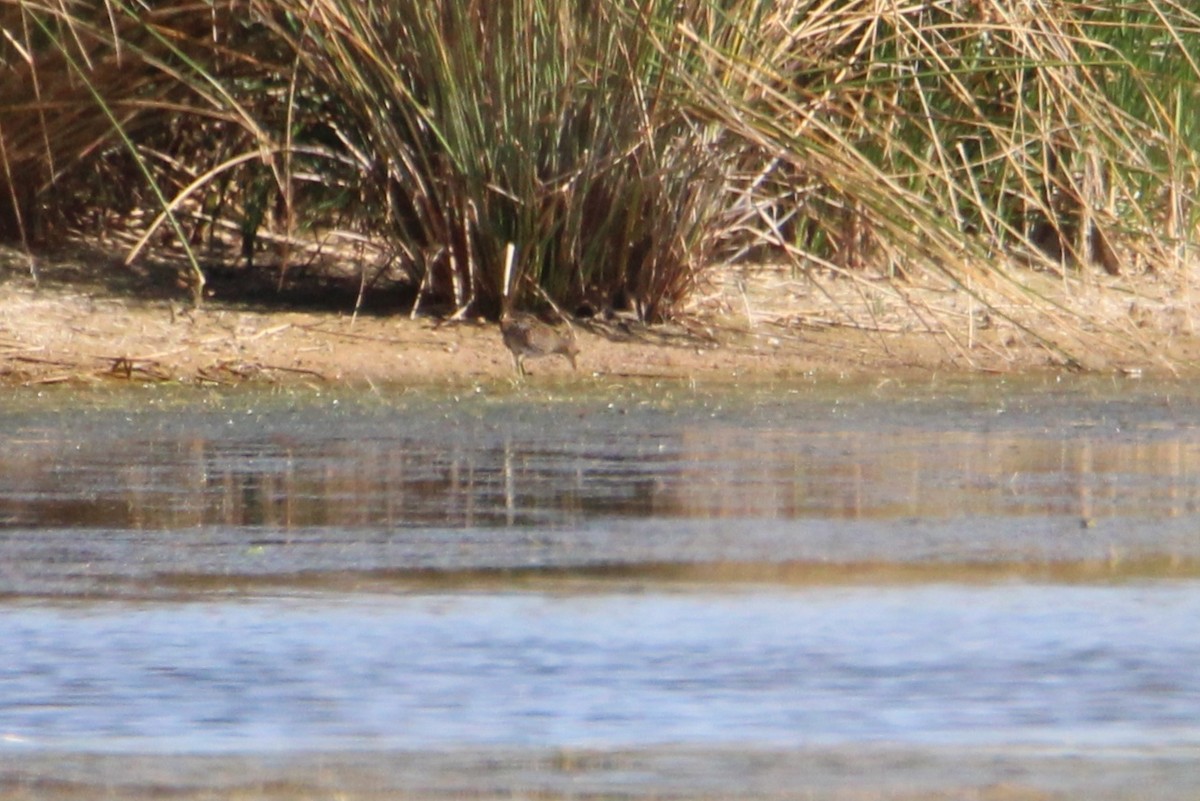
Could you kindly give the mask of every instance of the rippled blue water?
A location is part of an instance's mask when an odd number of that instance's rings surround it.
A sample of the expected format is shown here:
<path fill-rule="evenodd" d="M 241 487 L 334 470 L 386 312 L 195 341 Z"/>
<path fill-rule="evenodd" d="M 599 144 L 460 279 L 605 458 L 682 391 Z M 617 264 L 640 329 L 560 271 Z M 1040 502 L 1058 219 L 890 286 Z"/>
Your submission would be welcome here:
<path fill-rule="evenodd" d="M 1189 582 L 1113 587 L 1027 586 L 933 586 L 578 595 L 480 593 L 403 597 L 280 598 L 170 605 L 10 605 L 1 609 L 0 720 L 9 739 L 29 747 L 205 752 L 292 749 L 560 746 L 632 747 L 656 744 L 795 746 L 852 742 L 1102 745 L 1200 745 L 1200 585 Z"/>

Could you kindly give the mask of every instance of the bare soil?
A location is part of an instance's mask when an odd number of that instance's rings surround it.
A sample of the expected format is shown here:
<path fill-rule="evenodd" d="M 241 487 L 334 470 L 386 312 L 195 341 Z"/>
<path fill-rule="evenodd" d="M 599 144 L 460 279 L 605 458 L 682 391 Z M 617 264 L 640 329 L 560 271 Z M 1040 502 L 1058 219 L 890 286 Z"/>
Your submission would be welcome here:
<path fill-rule="evenodd" d="M 912 748 L 872 744 L 787 751 L 656 747 L 632 751 L 593 750 L 527 751 L 480 750 L 445 753 L 352 752 L 207 756 L 118 754 L 0 753 L 0 801 L 71 800 L 88 798 L 171 799 L 178 801 L 300 801 L 335 798 L 351 801 L 534 798 L 548 800 L 589 798 L 659 801 L 666 799 L 821 799 L 828 801 L 1046 801 L 1066 799 L 1097 801 L 1163 801 L 1196 797 L 1200 785 L 1186 751 L 1143 752 L 1138 749 L 1097 748 L 1080 751 L 1037 746 L 998 748 L 942 747 Z"/>
<path fill-rule="evenodd" d="M 872 374 L 911 370 L 1015 372 L 1068 367 L 1126 373 L 1179 372 L 1200 361 L 1200 344 L 1192 324 L 1194 305 L 1178 287 L 1140 279 L 1136 287 L 1100 285 L 1097 279 L 1062 281 L 1029 273 L 1024 279 L 1043 283 L 1037 290 L 1061 296 L 1045 308 L 998 295 L 981 304 L 982 291 L 808 273 L 793 276 L 785 267 L 712 269 L 677 323 L 648 327 L 632 319 L 579 320 L 574 323 L 581 349 L 578 374 L 558 356 L 530 362 L 530 380 L 581 380 L 627 376 L 764 381 L 802 374 Z M 355 294 L 317 291 L 285 297 L 262 291 L 251 297 L 216 287 L 201 309 L 192 309 L 172 270 L 126 267 L 114 256 L 94 250 L 39 256 L 33 268 L 24 254 L 0 249 L 0 385 L 161 381 L 207 384 L 286 382 L 390 385 L 515 380 L 513 366 L 495 325 L 478 319 L 453 321 L 383 308 L 355 314 Z"/>

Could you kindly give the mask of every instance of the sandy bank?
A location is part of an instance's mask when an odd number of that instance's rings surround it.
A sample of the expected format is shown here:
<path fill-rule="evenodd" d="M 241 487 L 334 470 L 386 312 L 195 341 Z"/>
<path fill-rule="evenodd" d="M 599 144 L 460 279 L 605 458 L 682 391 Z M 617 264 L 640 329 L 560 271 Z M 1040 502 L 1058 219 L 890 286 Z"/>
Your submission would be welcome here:
<path fill-rule="evenodd" d="M 1130 300 L 1128 293 L 1094 286 L 1076 287 L 1071 302 L 1103 310 L 1106 327 L 1074 320 L 1064 322 L 1052 341 L 1034 334 L 1054 321 L 1023 319 L 1024 307 L 986 309 L 963 293 L 844 278 L 793 277 L 777 268 L 712 272 L 680 323 L 652 328 L 629 321 L 579 321 L 577 328 L 582 353 L 577 374 L 559 357 L 531 362 L 531 380 L 590 380 L 634 376 L 730 381 L 785 378 L 805 374 L 874 374 L 897 370 L 1017 372 L 1078 367 L 1129 374 L 1176 371 L 1200 360 L 1200 344 L 1190 325 L 1191 306 L 1167 298 Z M 495 325 L 480 320 L 448 321 L 404 314 L 353 314 L 353 305 L 319 311 L 248 304 L 217 296 L 193 311 L 174 292 L 108 261 L 40 260 L 36 283 L 22 260 L 9 252 L 0 262 L 0 382 L 10 386 L 147 380 L 232 385 L 248 381 L 368 384 L 465 383 L 514 379 L 512 365 Z"/>

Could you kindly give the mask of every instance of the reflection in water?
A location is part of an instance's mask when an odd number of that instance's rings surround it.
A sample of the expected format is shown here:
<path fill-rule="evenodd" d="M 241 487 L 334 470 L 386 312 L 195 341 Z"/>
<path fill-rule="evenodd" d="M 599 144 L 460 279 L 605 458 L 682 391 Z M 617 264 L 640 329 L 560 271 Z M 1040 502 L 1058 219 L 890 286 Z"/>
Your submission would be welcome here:
<path fill-rule="evenodd" d="M 736 430 L 682 431 L 683 451 L 690 466 L 655 512 L 688 516 L 791 518 L 813 516 L 849 519 L 958 516 L 962 515 L 1069 515 L 1087 518 L 1132 511 L 1174 516 L 1195 513 L 1200 492 L 1200 451 L 1197 440 L 1140 441 L 1088 436 L 1045 437 L 1029 432 L 916 431 L 807 433 L 759 431 L 750 436 Z"/>
<path fill-rule="evenodd" d="M 1171 517 L 1195 514 L 1200 496 L 1200 441 L 1193 430 L 1098 431 L 985 430 L 973 418 L 947 420 L 946 430 L 881 425 L 868 417 L 863 428 L 813 423 L 810 410 L 768 425 L 693 419 L 594 414 L 580 427 L 577 409 L 547 407 L 542 421 L 505 418 L 506 409 L 495 408 L 487 420 L 434 420 L 429 409 L 325 422 L 318 413 L 268 415 L 255 425 L 189 427 L 189 418 L 159 420 L 152 436 L 136 429 L 117 442 L 102 429 L 80 441 L 78 431 L 14 430 L 0 459 L 0 522 L 23 526 L 165 529 L 202 526 L 355 527 L 570 525 L 602 517 L 891 519 L 917 517 L 1064 515 L 1086 518 L 1131 514 Z"/>

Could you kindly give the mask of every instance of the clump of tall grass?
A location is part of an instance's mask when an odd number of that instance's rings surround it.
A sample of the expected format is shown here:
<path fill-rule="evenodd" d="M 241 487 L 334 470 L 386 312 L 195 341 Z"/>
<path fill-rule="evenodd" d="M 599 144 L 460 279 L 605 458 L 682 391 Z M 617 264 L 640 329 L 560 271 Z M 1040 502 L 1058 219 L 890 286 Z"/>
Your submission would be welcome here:
<path fill-rule="evenodd" d="M 147 212 L 163 215 L 190 261 L 192 289 L 198 299 L 205 278 L 189 245 L 196 229 L 176 216 L 177 202 L 188 186 L 198 186 L 224 198 L 252 182 L 227 180 L 229 165 L 270 165 L 277 152 L 271 132 L 281 127 L 282 118 L 271 118 L 271 93 L 262 88 L 278 82 L 278 72 L 264 56 L 273 52 L 254 25 L 241 21 L 232 4 L 165 3 L 152 7 L 115 0 L 95 4 L 29 0 L 0 0 L 0 69 L 7 73 L 0 85 L 0 239 L 51 245 L 82 224 L 103 233 Z"/>
<path fill-rule="evenodd" d="M 119 125 L 135 136 L 139 114 L 132 102 L 147 94 L 147 76 L 128 69 L 130 59 L 122 59 L 115 45 L 124 41 L 132 52 L 137 33 L 108 18 L 103 7 L 82 10 L 52 3 L 0 2 L 0 69 L 5 77 L 0 83 L 0 165 L 4 191 L 0 204 L 0 238 L 33 238 L 56 223 L 58 216 L 70 203 L 54 186 L 68 181 L 81 165 L 101 153 L 115 138 L 114 128 Z M 101 204 L 108 200 L 101 185 L 93 187 L 99 196 L 87 201 Z M 171 81 L 158 85 L 170 91 Z"/>
<path fill-rule="evenodd" d="M 397 258 L 428 300 L 450 304 L 456 312 L 498 312 L 503 302 L 525 303 L 540 289 L 564 304 L 606 307 L 616 302 L 632 302 L 648 319 L 662 319 L 686 295 L 705 261 L 721 210 L 720 154 L 674 93 L 673 74 L 685 66 L 679 54 L 660 45 L 671 33 L 678 2 L 650 0 L 637 7 L 622 3 L 570 3 L 553 0 L 433 0 L 423 3 L 364 4 L 350 0 L 255 0 L 254 9 L 294 51 L 301 74 L 327 102 L 326 126 L 357 165 L 363 198 L 397 250 Z M 502 287 L 504 251 L 510 242 L 517 248 L 513 287 Z"/>
<path fill-rule="evenodd" d="M 692 80 L 688 87 L 693 100 L 719 118 L 723 130 L 752 145 L 757 155 L 740 183 L 743 242 L 772 244 L 800 262 L 850 269 L 868 265 L 895 276 L 940 271 L 961 285 L 984 267 L 1011 260 L 1049 269 L 1100 268 L 1111 274 L 1185 266 L 1195 237 L 1198 133 L 1188 109 L 1200 89 L 1200 16 L 1183 2 L 1057 3 L 944 2 L 901 5 L 856 3 L 770 3 L 749 0 L 725 6 L 728 13 L 746 22 L 747 35 L 730 46 L 715 45 L 703 30 L 687 27 L 696 46 L 709 53 L 720 81 Z"/>

